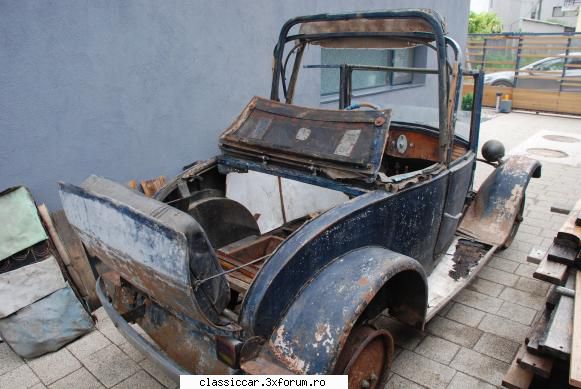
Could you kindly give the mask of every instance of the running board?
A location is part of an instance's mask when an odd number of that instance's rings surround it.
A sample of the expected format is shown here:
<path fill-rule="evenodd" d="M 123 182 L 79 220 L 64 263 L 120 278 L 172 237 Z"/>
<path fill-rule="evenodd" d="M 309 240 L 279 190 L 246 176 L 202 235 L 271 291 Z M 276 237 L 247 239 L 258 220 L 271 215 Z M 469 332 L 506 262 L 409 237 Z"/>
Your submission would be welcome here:
<path fill-rule="evenodd" d="M 454 240 L 428 278 L 428 305 L 426 319 L 426 323 L 430 320 L 475 277 L 480 270 L 490 259 L 499 246 L 484 243 L 468 238 L 456 236 Z"/>

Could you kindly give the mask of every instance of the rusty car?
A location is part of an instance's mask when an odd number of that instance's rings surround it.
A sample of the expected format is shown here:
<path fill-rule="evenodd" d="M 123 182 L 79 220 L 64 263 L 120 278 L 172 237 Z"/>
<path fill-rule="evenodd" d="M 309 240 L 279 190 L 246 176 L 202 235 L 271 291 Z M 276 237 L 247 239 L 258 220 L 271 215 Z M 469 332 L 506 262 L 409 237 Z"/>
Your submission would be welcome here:
<path fill-rule="evenodd" d="M 446 34 L 444 22 L 434 11 L 409 9 L 337 14 L 321 14 L 294 18 L 284 23 L 275 48 L 270 98 L 254 97 L 219 138 L 220 156 L 194 163 L 150 198 L 106 178 L 91 176 L 80 185 L 60 183 L 59 191 L 66 216 L 81 238 L 98 272 L 97 292 L 106 312 L 124 336 L 175 380 L 182 374 L 347 374 L 350 388 L 379 388 L 386 382 L 395 351 L 390 322 L 402 323 L 420 329 L 475 276 L 496 251 L 509 246 L 522 220 L 526 186 L 532 177 L 540 177 L 540 162 L 521 156 L 505 156 L 500 142 L 487 143 L 478 157 L 483 74 L 463 71 L 460 46 Z M 352 81 L 354 72 L 410 73 L 433 77 L 434 117 L 422 113 L 430 108 L 379 107 L 356 99 Z M 300 62 L 307 47 L 394 49 L 425 47 L 434 57 L 425 67 L 383 66 L 355 63 L 310 65 Z M 339 69 L 338 109 L 309 108 L 293 104 L 300 69 Z M 474 80 L 473 110 L 463 116 L 468 122 L 460 124 L 459 99 L 463 77 Z M 476 191 L 475 168 L 478 160 L 494 167 Z"/>

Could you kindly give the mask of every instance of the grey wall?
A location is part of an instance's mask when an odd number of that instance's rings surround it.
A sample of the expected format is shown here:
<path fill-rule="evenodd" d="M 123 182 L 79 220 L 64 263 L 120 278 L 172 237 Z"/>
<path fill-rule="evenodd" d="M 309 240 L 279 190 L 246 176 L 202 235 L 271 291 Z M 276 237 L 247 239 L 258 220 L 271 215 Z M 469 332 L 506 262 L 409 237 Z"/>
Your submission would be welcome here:
<path fill-rule="evenodd" d="M 21 184 L 29 187 L 38 202 L 46 202 L 50 209 L 60 208 L 56 187 L 56 181 L 80 182 L 92 172 L 120 181 L 153 177 L 162 174 L 169 178 L 178 173 L 182 166 L 196 160 L 208 158 L 217 153 L 217 136 L 235 117 L 253 95 L 269 96 L 271 56 L 279 28 L 286 19 L 302 14 L 345 11 L 411 7 L 435 8 L 447 19 L 451 35 L 464 45 L 469 0 L 437 1 L 382 1 L 312 0 L 279 2 L 264 0 L 245 1 L 109 0 L 0 0 L 0 188 Z M 318 105 L 319 82 L 314 72 L 300 82 L 298 101 Z M 418 99 L 418 92 L 411 90 L 401 92 L 402 99 Z M 317 52 L 311 52 L 306 58 L 317 62 Z"/>

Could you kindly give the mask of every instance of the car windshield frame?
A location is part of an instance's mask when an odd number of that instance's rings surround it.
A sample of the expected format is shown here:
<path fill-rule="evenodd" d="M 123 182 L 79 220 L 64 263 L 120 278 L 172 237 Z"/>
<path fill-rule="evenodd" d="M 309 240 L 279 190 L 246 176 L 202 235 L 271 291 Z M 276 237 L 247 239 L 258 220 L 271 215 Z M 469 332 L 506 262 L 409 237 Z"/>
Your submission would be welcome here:
<path fill-rule="evenodd" d="M 438 126 L 434 128 L 439 134 L 440 162 L 448 165 L 451 161 L 451 152 L 454 139 L 454 125 L 461 87 L 462 69 L 461 52 L 456 42 L 445 35 L 443 22 L 437 14 L 420 10 L 393 10 L 358 13 L 334 14 L 323 14 L 293 18 L 283 25 L 274 52 L 274 60 L 270 100 L 281 101 L 280 90 L 282 85 L 283 97 L 288 104 L 292 103 L 296 81 L 303 53 L 307 44 L 319 44 L 323 41 L 340 42 L 352 44 L 356 47 L 366 47 L 367 43 L 373 47 L 385 47 L 385 43 L 402 42 L 415 45 L 424 45 L 434 50 L 437 58 L 437 69 L 381 67 L 385 71 L 429 72 L 438 76 Z M 325 32 L 289 34 L 293 27 L 313 23 L 327 23 Z M 351 28 L 340 29 L 342 22 L 345 27 L 352 21 L 356 23 L 368 22 L 368 27 L 356 32 Z M 286 84 L 286 71 L 289 59 L 294 52 L 295 58 L 288 86 Z M 448 60 L 448 47 L 450 47 L 454 58 L 453 65 Z M 285 56 L 285 46 L 290 43 L 295 45 Z M 456 84 L 451 86 L 452 75 L 456 75 Z M 398 21 L 391 26 L 385 21 Z M 418 28 L 418 21 L 424 24 L 422 28 Z M 384 25 L 378 24 L 384 21 Z M 448 109 L 451 103 L 452 109 Z"/>

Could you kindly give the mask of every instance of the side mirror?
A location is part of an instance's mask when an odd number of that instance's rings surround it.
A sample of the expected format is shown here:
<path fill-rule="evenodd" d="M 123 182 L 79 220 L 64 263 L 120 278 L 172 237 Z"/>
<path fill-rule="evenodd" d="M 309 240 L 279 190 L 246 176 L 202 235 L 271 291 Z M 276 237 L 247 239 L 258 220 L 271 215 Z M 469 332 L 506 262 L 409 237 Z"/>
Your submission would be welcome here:
<path fill-rule="evenodd" d="M 482 156 L 487 162 L 492 163 L 499 162 L 505 155 L 505 147 L 500 141 L 496 140 L 490 140 L 485 142 L 481 149 Z"/>

